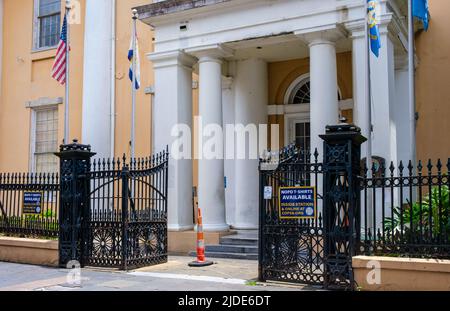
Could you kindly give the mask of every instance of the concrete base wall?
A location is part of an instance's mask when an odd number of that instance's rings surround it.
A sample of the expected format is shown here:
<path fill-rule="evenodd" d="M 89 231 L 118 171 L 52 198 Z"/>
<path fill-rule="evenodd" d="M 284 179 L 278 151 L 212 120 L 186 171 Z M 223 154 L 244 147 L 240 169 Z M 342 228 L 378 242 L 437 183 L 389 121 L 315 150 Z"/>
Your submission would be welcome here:
<path fill-rule="evenodd" d="M 30 264 L 50 266 L 58 266 L 59 257 L 58 250 L 58 241 L 50 240 L 29 239 L 9 237 L 0 237 L 0 261 L 12 262 Z"/>
<path fill-rule="evenodd" d="M 170 255 L 188 255 L 189 252 L 196 250 L 197 235 L 196 231 L 190 230 L 192 231 L 168 231 L 168 251 Z M 221 237 L 233 234 L 235 234 L 235 231 L 228 231 L 226 232 L 204 232 L 204 236 L 205 244 L 219 244 Z"/>
<path fill-rule="evenodd" d="M 424 259 L 383 257 L 355 256 L 352 261 L 355 278 L 355 280 L 362 291 L 450 291 L 450 260 Z M 379 271 L 380 280 L 379 284 L 371 284 L 376 278 L 376 271 L 372 268 L 375 266 L 381 267 Z"/>

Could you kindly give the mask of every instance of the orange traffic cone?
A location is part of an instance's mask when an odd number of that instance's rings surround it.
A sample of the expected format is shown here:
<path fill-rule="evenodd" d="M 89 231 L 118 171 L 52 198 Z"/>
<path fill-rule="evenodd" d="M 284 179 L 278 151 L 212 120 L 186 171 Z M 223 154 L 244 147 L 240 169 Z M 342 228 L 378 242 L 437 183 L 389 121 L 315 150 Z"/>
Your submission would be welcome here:
<path fill-rule="evenodd" d="M 201 210 L 202 209 L 198 208 L 197 232 L 197 246 L 196 250 L 197 254 L 197 260 L 190 263 L 188 265 L 192 267 L 201 267 L 208 266 L 213 264 L 213 262 L 209 261 L 206 260 L 205 255 L 205 247 L 203 230 L 202 225 L 202 221 Z"/>

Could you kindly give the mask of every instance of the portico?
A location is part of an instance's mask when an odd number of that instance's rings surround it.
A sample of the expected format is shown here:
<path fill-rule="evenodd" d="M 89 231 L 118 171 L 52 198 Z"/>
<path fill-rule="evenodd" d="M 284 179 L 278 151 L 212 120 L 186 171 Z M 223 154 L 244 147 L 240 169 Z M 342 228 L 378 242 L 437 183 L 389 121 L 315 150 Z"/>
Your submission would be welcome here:
<path fill-rule="evenodd" d="M 154 51 L 147 56 L 154 66 L 155 84 L 155 109 L 154 114 L 155 148 L 159 150 L 175 141 L 177 137 L 172 128 L 182 123 L 193 129 L 193 105 L 198 105 L 198 114 L 204 126 L 210 124 L 222 125 L 224 130 L 226 124 L 256 125 L 275 124 L 279 126 L 279 146 L 294 142 L 307 149 L 316 149 L 322 157 L 322 142 L 318 135 L 322 134 L 326 125 L 338 123 L 342 115 L 364 129 L 368 128 L 365 86 L 367 74 L 365 69 L 366 51 L 364 36 L 364 0 L 289 1 L 221 0 L 211 1 L 206 4 L 202 1 L 177 1 L 167 0 L 137 8 L 141 21 L 154 27 Z M 192 188 L 195 174 L 197 178 L 197 202 L 203 213 L 203 226 L 205 231 L 224 231 L 230 228 L 243 229 L 255 229 L 258 225 L 258 159 L 241 159 L 207 158 L 202 155 L 196 159 L 171 159 L 169 171 L 169 229 L 175 231 L 193 229 Z M 399 38 L 407 30 L 396 16 L 395 2 L 382 1 L 382 47 L 379 59 L 372 59 L 373 113 L 373 154 L 394 162 L 398 161 L 397 127 L 408 115 L 401 113 L 402 109 L 394 104 L 396 98 L 408 95 L 396 93 L 396 81 L 403 81 L 396 71 L 400 59 L 406 53 Z M 215 134 L 212 126 L 208 133 L 196 133 L 190 151 L 194 156 L 198 143 L 203 145 Z M 193 72 L 198 78 L 198 91 L 193 83 Z M 198 161 L 198 172 L 193 171 L 193 161 Z M 198 92 L 198 103 L 192 100 L 194 92 Z M 224 148 L 217 153 L 227 154 L 230 150 Z"/>

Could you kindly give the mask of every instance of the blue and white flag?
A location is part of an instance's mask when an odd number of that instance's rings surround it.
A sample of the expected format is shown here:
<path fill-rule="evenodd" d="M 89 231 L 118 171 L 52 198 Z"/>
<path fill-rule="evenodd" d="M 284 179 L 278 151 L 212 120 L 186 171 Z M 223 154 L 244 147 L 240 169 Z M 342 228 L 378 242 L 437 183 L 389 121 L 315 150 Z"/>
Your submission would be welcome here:
<path fill-rule="evenodd" d="M 428 29 L 429 23 L 429 17 L 430 17 L 428 4 L 428 0 L 413 0 L 413 8 L 412 6 L 413 16 L 415 17 L 422 21 L 425 31 L 429 30 Z"/>
<path fill-rule="evenodd" d="M 369 34 L 371 50 L 376 57 L 379 57 L 379 51 L 381 47 L 381 42 L 379 29 L 380 21 L 379 16 L 380 18 L 380 11 L 379 0 L 367 0 L 368 4 L 368 16 Z"/>
<path fill-rule="evenodd" d="M 139 50 L 138 39 L 136 35 L 136 64 L 135 89 L 139 89 L 140 87 L 140 65 Z M 133 37 L 131 38 L 130 47 L 128 53 L 128 60 L 130 61 L 129 76 L 130 80 L 133 81 L 133 60 L 134 56 L 133 45 Z"/>

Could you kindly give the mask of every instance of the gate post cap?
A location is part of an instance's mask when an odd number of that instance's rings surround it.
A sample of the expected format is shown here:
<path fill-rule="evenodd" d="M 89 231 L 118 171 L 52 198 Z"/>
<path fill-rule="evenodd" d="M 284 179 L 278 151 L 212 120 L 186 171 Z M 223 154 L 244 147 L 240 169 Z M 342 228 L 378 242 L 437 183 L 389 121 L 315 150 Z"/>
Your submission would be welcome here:
<path fill-rule="evenodd" d="M 344 124 L 332 125 L 327 125 L 325 134 L 318 136 L 326 142 L 330 143 L 334 143 L 341 142 L 347 140 L 351 140 L 355 144 L 360 145 L 368 140 L 361 133 L 361 128 L 355 125 L 351 124 L 343 123 Z"/>
<path fill-rule="evenodd" d="M 59 150 L 59 152 L 55 153 L 54 154 L 60 158 L 63 154 L 65 158 L 70 157 L 72 157 L 75 153 L 79 157 L 82 153 L 84 158 L 85 157 L 91 157 L 95 155 L 97 153 L 91 152 L 91 145 L 88 145 L 80 144 L 77 138 L 73 138 L 72 143 L 66 144 L 61 144 Z"/>
<path fill-rule="evenodd" d="M 334 125 L 327 125 L 326 127 L 326 131 L 327 135 L 329 133 L 348 132 L 352 132 L 361 133 L 361 128 L 355 125 L 344 123 L 340 123 L 342 124 Z"/>

